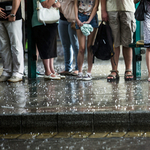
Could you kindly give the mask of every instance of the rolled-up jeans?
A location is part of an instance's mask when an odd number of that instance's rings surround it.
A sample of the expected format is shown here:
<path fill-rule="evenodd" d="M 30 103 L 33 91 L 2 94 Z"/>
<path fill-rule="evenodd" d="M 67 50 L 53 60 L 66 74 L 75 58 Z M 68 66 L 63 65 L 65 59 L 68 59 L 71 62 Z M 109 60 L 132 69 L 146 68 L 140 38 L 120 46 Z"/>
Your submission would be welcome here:
<path fill-rule="evenodd" d="M 4 21 L 6 22 L 0 22 L 0 56 L 2 57 L 3 65 L 3 75 L 6 76 L 14 76 L 21 77 L 23 76 L 24 68 L 24 60 L 23 53 L 24 55 L 22 40 L 22 20 L 18 20 L 14 22 Z"/>
<path fill-rule="evenodd" d="M 78 70 L 77 59 L 78 52 L 79 48 L 78 40 L 76 32 L 77 31 L 71 28 L 71 23 L 67 21 L 63 20 L 60 19 L 59 22 L 58 29 L 60 38 L 63 48 L 64 52 L 65 66 L 65 71 L 70 71 L 68 72 L 72 71 L 73 55 L 74 53 L 75 59 L 75 70 Z"/>

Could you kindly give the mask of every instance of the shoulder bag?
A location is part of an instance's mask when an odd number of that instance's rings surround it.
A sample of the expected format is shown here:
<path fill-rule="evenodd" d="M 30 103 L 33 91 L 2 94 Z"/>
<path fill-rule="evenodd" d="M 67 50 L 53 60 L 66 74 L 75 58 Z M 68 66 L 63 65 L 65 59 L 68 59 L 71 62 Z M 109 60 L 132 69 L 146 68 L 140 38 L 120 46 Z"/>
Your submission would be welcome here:
<path fill-rule="evenodd" d="M 145 13 L 147 13 L 147 0 L 141 0 L 135 12 L 135 19 L 139 21 L 144 21 L 145 17 Z"/>
<path fill-rule="evenodd" d="M 52 5 L 48 10 L 48 8 L 44 8 L 39 0 L 37 0 L 37 13 L 38 21 L 44 23 L 45 24 L 49 24 L 56 23 L 59 19 L 60 18 L 59 11 L 56 7 L 55 9 Z"/>
<path fill-rule="evenodd" d="M 60 10 L 63 15 L 64 15 L 68 22 L 75 22 L 76 18 L 75 20 L 75 13 L 74 4 L 74 0 L 59 0 L 59 1 L 61 5 L 61 6 Z"/>

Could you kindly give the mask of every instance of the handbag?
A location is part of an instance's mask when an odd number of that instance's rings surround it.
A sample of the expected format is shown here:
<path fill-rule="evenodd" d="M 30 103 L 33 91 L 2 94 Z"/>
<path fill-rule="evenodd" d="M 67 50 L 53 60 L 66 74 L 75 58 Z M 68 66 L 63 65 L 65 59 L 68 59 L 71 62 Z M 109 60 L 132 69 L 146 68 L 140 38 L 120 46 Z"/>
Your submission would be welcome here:
<path fill-rule="evenodd" d="M 3 8 L 5 13 L 6 13 L 6 15 L 7 17 L 10 13 L 11 15 L 12 5 L 12 1 L 7 1 L 3 2 L 0 2 L 0 7 Z M 18 20 L 22 19 L 21 7 L 21 3 L 16 13 L 16 20 Z M 6 21 L 9 19 L 7 18 L 8 19 L 1 18 L 0 17 L 0 21 Z"/>
<path fill-rule="evenodd" d="M 147 13 L 147 0 L 141 0 L 135 12 L 135 19 L 139 21 L 144 21 L 145 19 L 145 13 Z"/>
<path fill-rule="evenodd" d="M 111 27 L 110 27 L 108 22 L 105 23 L 102 21 L 98 28 L 98 30 L 94 44 L 91 48 L 93 52 L 93 55 L 97 58 L 103 60 L 108 60 L 112 57 L 113 57 L 115 53 L 114 54 L 113 41 L 113 37 Z M 93 57 L 93 61 L 94 63 L 94 59 Z"/>
<path fill-rule="evenodd" d="M 59 0 L 59 1 L 61 5 L 60 12 L 64 15 L 68 22 L 75 22 L 76 21 L 75 14 L 74 4 L 74 0 Z"/>
<path fill-rule="evenodd" d="M 44 8 L 39 0 L 37 0 L 37 13 L 38 21 L 41 22 L 45 24 L 49 24 L 56 23 L 60 18 L 59 10 L 56 8 L 55 9 L 52 5 L 48 10 L 48 8 Z"/>

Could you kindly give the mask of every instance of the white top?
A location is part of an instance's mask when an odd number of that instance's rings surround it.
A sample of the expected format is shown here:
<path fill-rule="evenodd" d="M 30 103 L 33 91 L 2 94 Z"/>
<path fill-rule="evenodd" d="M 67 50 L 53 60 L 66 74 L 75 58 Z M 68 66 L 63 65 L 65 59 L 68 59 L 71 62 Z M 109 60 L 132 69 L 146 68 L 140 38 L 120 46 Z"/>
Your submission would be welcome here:
<path fill-rule="evenodd" d="M 126 11 L 135 12 L 135 9 L 134 0 L 106 0 L 107 2 L 107 11 Z"/>

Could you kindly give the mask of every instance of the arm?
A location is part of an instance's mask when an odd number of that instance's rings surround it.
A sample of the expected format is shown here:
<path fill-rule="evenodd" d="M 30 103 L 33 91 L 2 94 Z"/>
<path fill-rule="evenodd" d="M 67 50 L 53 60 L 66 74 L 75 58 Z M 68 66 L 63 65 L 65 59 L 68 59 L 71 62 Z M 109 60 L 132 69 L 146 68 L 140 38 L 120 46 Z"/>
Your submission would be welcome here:
<path fill-rule="evenodd" d="M 4 9 L 0 7 L 0 18 L 5 18 L 6 17 L 6 13 L 2 12 L 4 11 Z"/>
<path fill-rule="evenodd" d="M 12 5 L 12 7 L 11 14 L 17 15 L 16 14 L 21 2 L 21 0 L 13 0 Z M 7 16 L 8 20 L 8 21 L 12 22 L 16 20 L 16 17 L 14 17 L 10 15 Z"/>
<path fill-rule="evenodd" d="M 44 8 L 50 8 L 52 6 L 58 8 L 60 7 L 60 3 L 59 2 L 55 3 L 55 0 L 46 0 L 42 2 L 41 3 Z"/>
<path fill-rule="evenodd" d="M 141 0 L 134 0 L 134 2 L 135 4 L 139 2 Z"/>
<path fill-rule="evenodd" d="M 101 3 L 101 8 L 102 20 L 106 22 L 108 21 L 108 15 L 106 9 L 106 0 L 102 0 Z"/>
<path fill-rule="evenodd" d="M 98 10 L 99 4 L 99 0 L 95 0 L 95 4 L 92 11 L 90 16 L 88 20 L 89 21 L 83 22 L 88 24 L 89 23 L 90 23 L 93 18 L 96 14 Z"/>
<path fill-rule="evenodd" d="M 79 20 L 78 15 L 78 0 L 74 0 L 74 1 L 75 15 L 76 21 L 79 27 L 83 26 L 83 23 Z"/>

